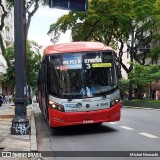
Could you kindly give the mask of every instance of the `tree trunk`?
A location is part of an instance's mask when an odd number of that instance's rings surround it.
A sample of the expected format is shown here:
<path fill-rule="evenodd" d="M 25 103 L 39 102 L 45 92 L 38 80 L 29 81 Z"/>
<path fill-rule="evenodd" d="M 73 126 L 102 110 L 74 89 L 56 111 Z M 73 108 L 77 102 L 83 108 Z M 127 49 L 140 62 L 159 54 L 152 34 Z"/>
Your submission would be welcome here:
<path fill-rule="evenodd" d="M 28 13 L 27 19 L 26 32 L 26 38 L 27 38 L 30 25 L 31 21 L 31 19 L 38 9 L 39 7 L 39 3 L 38 5 L 39 0 L 34 0 L 34 4 L 35 2 L 33 10 L 31 12 L 27 9 L 26 8 L 26 13 Z M 31 7 L 30 5 L 29 8 Z M 32 4 L 31 3 L 31 5 L 32 5 Z"/>
<path fill-rule="evenodd" d="M 0 30 L 1 32 L 3 28 L 5 24 L 4 25 L 4 20 L 8 13 L 5 9 L 2 3 L 2 0 L 0 0 L 0 7 L 2 11 L 1 14 L 1 18 L 0 23 L 1 21 L 0 26 Z M 3 57 L 5 54 L 5 47 L 3 41 L 3 39 L 1 33 L 0 34 L 0 46 L 2 53 Z"/>
<path fill-rule="evenodd" d="M 3 39 L 1 33 L 0 34 L 0 46 L 2 53 L 3 56 L 5 56 L 5 47 L 3 41 Z"/>

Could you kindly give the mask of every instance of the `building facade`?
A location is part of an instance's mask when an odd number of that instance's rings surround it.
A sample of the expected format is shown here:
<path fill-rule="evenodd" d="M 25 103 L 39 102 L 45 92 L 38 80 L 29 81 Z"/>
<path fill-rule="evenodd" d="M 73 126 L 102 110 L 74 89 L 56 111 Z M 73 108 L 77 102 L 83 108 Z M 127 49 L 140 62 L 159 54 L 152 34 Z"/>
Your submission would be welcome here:
<path fill-rule="evenodd" d="M 14 31 L 14 25 L 13 20 L 14 22 L 14 16 L 12 8 L 11 10 L 7 10 L 7 7 L 6 0 L 2 0 L 2 3 L 5 9 L 8 13 L 4 20 L 4 26 L 2 30 L 0 30 L 0 33 L 2 37 L 4 46 L 5 48 L 12 43 L 13 43 Z M 0 95 L 3 92 L 2 83 L 3 74 L 6 73 L 7 67 L 8 67 L 5 59 L 2 53 L 2 49 L 0 46 Z M 0 6 L 0 19 L 1 19 L 3 12 L 2 8 Z"/>
<path fill-rule="evenodd" d="M 146 66 L 148 66 L 152 64 L 156 64 L 156 65 L 160 66 L 160 41 L 155 39 L 151 39 L 153 40 L 148 44 L 146 45 L 142 45 L 135 39 L 134 39 L 134 45 L 133 43 L 134 51 L 135 55 L 134 55 L 137 61 L 138 62 Z M 160 100 L 160 77 L 154 81 L 146 86 L 144 89 L 144 90 L 147 94 L 147 98 L 150 99 Z M 127 43 L 127 46 L 125 43 L 124 47 L 123 51 L 124 51 L 123 57 L 122 59 L 124 63 L 127 67 L 128 69 L 129 65 L 128 63 L 131 61 L 130 53 L 130 49 L 128 53 L 126 52 L 129 45 L 130 46 L 132 45 Z M 155 47 L 159 47 L 159 54 L 157 49 L 157 56 L 153 58 L 151 58 L 150 53 Z M 160 33 L 160 29 L 159 27 L 155 27 L 153 30 L 153 34 L 156 35 Z M 128 78 L 128 76 L 126 72 L 122 69 L 122 77 L 126 79 Z M 147 38 L 151 35 L 150 34 L 149 32 L 142 32 L 143 36 Z M 131 41 L 132 37 L 130 36 L 129 41 L 131 44 Z M 139 47 L 134 47 L 137 46 Z M 135 35 L 133 36 L 135 37 Z M 136 34 L 136 31 L 135 32 Z M 143 77 L 142 78 L 143 80 Z"/>

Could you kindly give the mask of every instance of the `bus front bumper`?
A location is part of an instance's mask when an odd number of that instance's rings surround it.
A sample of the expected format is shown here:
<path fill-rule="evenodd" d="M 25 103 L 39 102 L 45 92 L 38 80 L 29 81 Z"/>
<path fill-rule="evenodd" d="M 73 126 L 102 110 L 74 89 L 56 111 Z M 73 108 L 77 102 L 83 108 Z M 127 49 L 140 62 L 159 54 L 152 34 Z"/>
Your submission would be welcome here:
<path fill-rule="evenodd" d="M 50 124 L 49 122 L 50 127 L 58 127 L 74 125 L 80 125 L 85 124 L 98 123 L 109 122 L 118 121 L 120 120 L 121 108 L 121 103 L 118 104 L 110 108 L 101 110 L 94 111 L 82 112 L 62 112 L 55 110 L 51 108 L 49 108 L 49 118 Z"/>

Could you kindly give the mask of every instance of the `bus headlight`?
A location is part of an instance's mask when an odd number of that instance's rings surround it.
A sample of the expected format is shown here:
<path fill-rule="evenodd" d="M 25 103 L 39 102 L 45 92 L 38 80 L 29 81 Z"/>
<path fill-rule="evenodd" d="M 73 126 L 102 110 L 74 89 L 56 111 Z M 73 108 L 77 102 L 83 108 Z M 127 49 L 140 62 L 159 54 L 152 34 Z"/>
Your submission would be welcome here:
<path fill-rule="evenodd" d="M 110 102 L 110 107 L 112 107 L 119 103 L 123 103 L 121 102 L 121 98 L 117 98 L 113 100 Z"/>
<path fill-rule="evenodd" d="M 53 101 L 49 100 L 49 107 L 54 108 L 52 109 L 64 112 L 64 108 L 63 105 L 61 105 L 57 103 L 56 103 Z"/>

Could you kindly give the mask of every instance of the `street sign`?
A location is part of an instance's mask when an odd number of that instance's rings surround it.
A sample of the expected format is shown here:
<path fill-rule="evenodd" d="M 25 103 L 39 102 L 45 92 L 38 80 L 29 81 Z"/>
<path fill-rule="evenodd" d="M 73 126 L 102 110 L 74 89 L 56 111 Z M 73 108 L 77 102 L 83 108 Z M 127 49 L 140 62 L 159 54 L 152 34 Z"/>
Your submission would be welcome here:
<path fill-rule="evenodd" d="M 74 11 L 87 11 L 88 9 L 88 0 L 49 0 L 49 7 L 52 8 L 57 8 Z"/>

